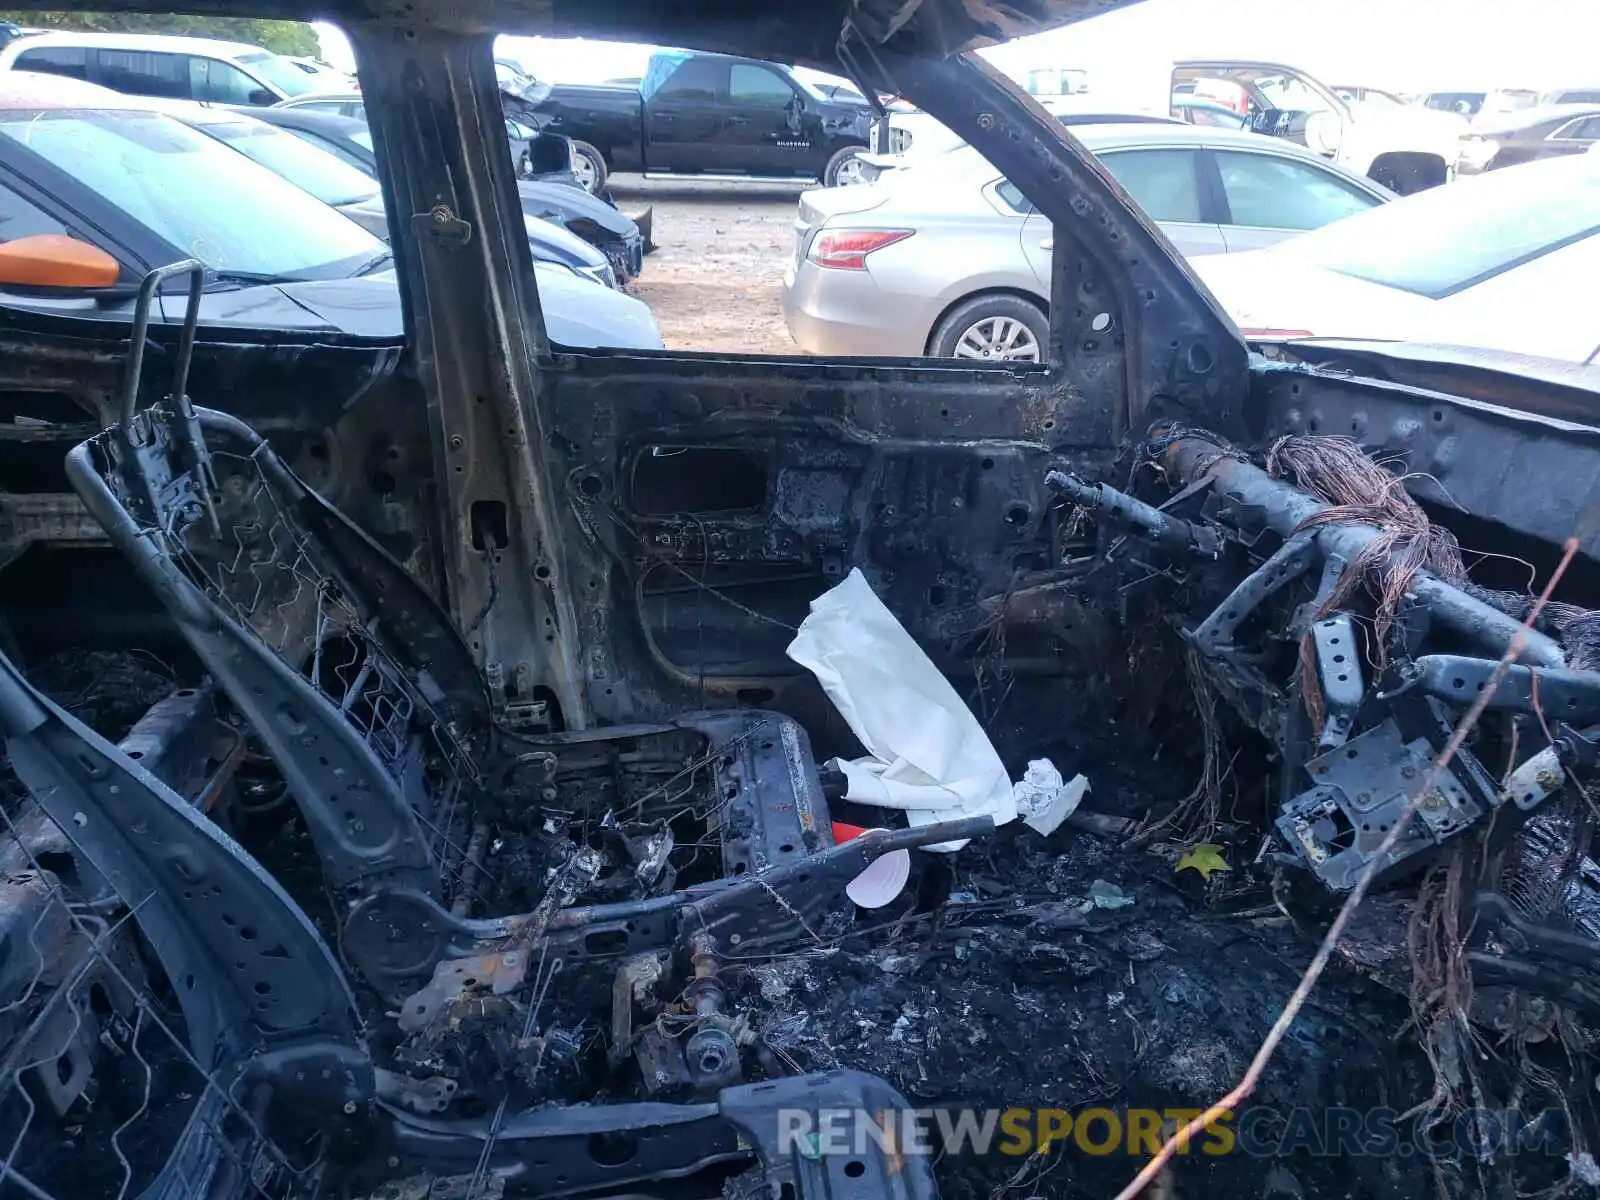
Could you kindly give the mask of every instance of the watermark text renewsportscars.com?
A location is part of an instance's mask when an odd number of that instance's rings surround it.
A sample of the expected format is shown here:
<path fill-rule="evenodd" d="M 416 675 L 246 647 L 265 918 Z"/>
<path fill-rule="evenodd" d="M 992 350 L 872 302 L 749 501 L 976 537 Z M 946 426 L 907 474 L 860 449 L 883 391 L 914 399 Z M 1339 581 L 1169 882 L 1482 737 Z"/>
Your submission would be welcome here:
<path fill-rule="evenodd" d="M 787 1109 L 777 1112 L 780 1150 L 812 1157 L 862 1155 L 877 1151 L 893 1154 L 1026 1155 L 1056 1151 L 1147 1158 L 1155 1154 L 1168 1136 L 1202 1113 L 1200 1109 L 1021 1108 L 960 1109 L 939 1107 L 874 1110 L 844 1108 L 815 1110 Z M 1470 1110 L 1420 1117 L 1385 1108 L 1277 1108 L 1257 1106 L 1224 1113 L 1178 1144 L 1178 1154 L 1277 1157 L 1297 1153 L 1337 1156 L 1450 1156 L 1462 1154 L 1567 1154 L 1560 1111 Z"/>

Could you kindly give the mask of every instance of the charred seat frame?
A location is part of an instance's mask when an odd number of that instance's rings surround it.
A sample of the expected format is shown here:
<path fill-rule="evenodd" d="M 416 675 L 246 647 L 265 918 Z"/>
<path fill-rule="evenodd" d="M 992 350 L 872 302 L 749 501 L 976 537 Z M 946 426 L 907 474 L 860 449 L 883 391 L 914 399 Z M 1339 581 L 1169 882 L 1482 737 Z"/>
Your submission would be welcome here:
<path fill-rule="evenodd" d="M 243 422 L 193 405 L 185 393 L 202 270 L 183 262 L 147 277 L 135 316 L 137 348 L 164 279 L 187 276 L 192 297 L 169 396 L 154 408 L 136 413 L 143 353 L 130 354 L 119 423 L 73 452 L 68 471 L 95 516 L 160 597 L 202 661 L 275 757 L 311 833 L 325 878 L 349 906 L 341 945 L 372 987 L 400 1005 L 400 1030 L 424 1027 L 468 985 L 492 978 L 495 995 L 533 984 L 522 1040 L 538 1032 L 539 999 L 565 958 L 599 959 L 676 948 L 696 965 L 691 990 L 702 1025 L 687 1045 L 689 1076 L 718 1097 L 698 1106 L 619 1105 L 580 1112 L 508 1113 L 509 1092 L 488 1121 L 428 1119 L 387 1106 L 429 1086 L 374 1064 L 347 980 L 306 913 L 199 809 L 37 693 L 0 657 L 0 708 L 9 756 L 46 815 L 66 833 L 82 869 L 105 881 L 108 904 L 135 920 L 179 994 L 190 1039 L 187 1055 L 206 1077 L 195 1134 L 156 1185 L 179 1191 L 185 1174 L 231 1170 L 230 1186 L 260 1186 L 255 1159 L 284 1160 L 276 1142 L 314 1113 L 341 1122 L 308 1138 L 334 1156 L 338 1137 L 382 1137 L 391 1174 L 461 1175 L 470 1190 L 491 1172 L 538 1179 L 534 1191 L 548 1194 L 685 1174 L 758 1151 L 768 1186 L 802 1185 L 802 1194 L 848 1194 L 867 1186 L 930 1193 L 927 1163 L 893 1165 L 886 1156 L 818 1163 L 777 1142 L 779 1108 L 904 1103 L 882 1081 L 845 1072 L 738 1088 L 738 1050 L 722 1025 L 714 962 L 720 943 L 757 951 L 811 932 L 851 879 L 885 851 L 984 833 L 988 819 L 874 834 L 834 847 L 805 734 L 779 713 L 705 713 L 670 726 L 527 738 L 494 725 L 474 666 L 448 620 L 395 561 L 307 488 Z M 486 774 L 534 786 L 553 780 L 563 749 L 679 731 L 696 730 L 710 746 L 719 812 L 730 877 L 644 902 L 575 910 L 557 878 L 534 913 L 472 921 L 440 902 L 454 809 L 483 799 Z M 455 901 L 467 895 L 472 862 L 456 861 Z M 630 1144 L 629 1154 L 595 1154 L 595 1138 Z M 761 784 L 774 779 L 791 789 L 769 801 Z M 25 1049 L 49 1031 L 43 1024 L 18 1043 Z M 341 639 L 353 653 L 325 664 Z"/>

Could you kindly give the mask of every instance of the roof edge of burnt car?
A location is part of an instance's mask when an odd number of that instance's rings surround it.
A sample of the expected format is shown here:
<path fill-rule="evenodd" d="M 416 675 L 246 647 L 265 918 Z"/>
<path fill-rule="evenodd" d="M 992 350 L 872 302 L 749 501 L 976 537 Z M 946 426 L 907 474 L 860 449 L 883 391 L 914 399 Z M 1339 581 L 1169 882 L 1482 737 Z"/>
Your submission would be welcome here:
<path fill-rule="evenodd" d="M 835 50 L 846 20 L 865 43 L 901 54 L 939 57 L 1076 22 L 1129 5 L 1138 0 L 823 0 L 819 4 L 790 0 L 753 9 L 723 0 L 691 0 L 668 6 L 637 0 L 481 0 L 475 3 L 446 3 L 441 0 L 216 0 L 96 0 L 91 4 L 48 0 L 23 0 L 18 10 L 165 11 L 228 17 L 243 16 L 420 27 L 469 33 L 496 32 L 560 37 L 577 36 L 695 48 L 824 66 L 838 64 Z"/>

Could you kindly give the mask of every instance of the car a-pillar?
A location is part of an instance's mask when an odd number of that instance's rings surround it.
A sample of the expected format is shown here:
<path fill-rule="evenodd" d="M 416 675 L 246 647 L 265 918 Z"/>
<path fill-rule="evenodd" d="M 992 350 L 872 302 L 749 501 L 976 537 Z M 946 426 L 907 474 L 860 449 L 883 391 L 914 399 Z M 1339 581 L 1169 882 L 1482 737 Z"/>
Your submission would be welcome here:
<path fill-rule="evenodd" d="M 489 681 L 498 717 L 513 728 L 584 728 L 589 722 L 564 545 L 577 531 L 564 529 L 556 507 L 537 363 L 548 347 L 511 160 L 504 152 L 504 130 L 492 57 L 493 34 L 461 34 L 400 17 L 349 23 L 346 29 L 358 63 L 398 268 L 409 352 L 427 401 L 439 498 L 445 602 Z"/>

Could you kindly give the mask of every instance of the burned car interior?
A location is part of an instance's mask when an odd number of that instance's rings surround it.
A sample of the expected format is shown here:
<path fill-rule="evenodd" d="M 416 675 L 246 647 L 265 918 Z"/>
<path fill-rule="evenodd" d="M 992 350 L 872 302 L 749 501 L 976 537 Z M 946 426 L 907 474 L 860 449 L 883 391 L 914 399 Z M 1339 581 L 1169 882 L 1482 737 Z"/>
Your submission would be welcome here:
<path fill-rule="evenodd" d="M 904 1197 L 1021 1194 L 1016 1161 L 977 1167 L 873 1146 L 815 1154 L 779 1137 L 781 1113 L 1019 1099 L 937 1066 L 1085 1042 L 1144 986 L 1176 1005 L 1217 943 L 1172 922 L 1269 920 L 1296 973 L 1343 899 L 1372 881 L 1343 950 L 1349 966 L 1299 1053 L 1327 1067 L 1339 1037 L 1409 1022 L 1411 1103 L 1545 1088 L 1576 1156 L 1598 1131 L 1581 1055 L 1600 1016 L 1600 880 L 1589 791 L 1600 761 L 1599 451 L 1592 378 L 1440 348 L 1318 343 L 1254 353 L 1154 227 L 1058 122 L 966 50 L 1111 7 L 1082 0 L 742 7 L 715 0 L 659 5 L 254 0 L 255 16 L 337 19 L 357 50 L 408 324 L 403 343 L 196 326 L 201 263 L 164 264 L 145 278 L 133 327 L 1 311 L 0 731 L 5 737 L 0 1194 L 52 1198 Z M 991 159 L 1055 226 L 1050 361 L 1038 367 L 564 350 L 547 342 L 505 144 L 491 53 L 495 31 L 669 43 L 844 70 L 864 93 L 910 96 Z M 1048 835 L 989 810 L 903 823 L 861 803 L 835 762 L 862 754 L 851 716 L 789 650 L 819 598 L 858 574 L 967 703 L 1013 779 L 1046 754 L 1090 778 L 1089 803 Z M 47 681 L 73 646 L 143 662 L 145 687 L 102 720 Z M 1003 1054 L 973 1031 L 1063 984 L 1094 980 L 1099 1016 L 1013 1023 Z M 1173 847 L 1137 901 L 1069 906 L 1121 856 L 1148 860 Z M 852 880 L 909 850 L 913 879 L 885 914 L 854 903 Z M 1234 1064 L 1286 999 L 1242 968 Z M 1037 1194 L 1109 1194 L 1133 1171 L 1123 1159 L 1070 1164 Z M 1171 884 L 1176 851 L 1227 842 L 1227 878 Z M 1153 1076 L 1171 1099 L 1202 1108 L 1232 1084 L 1191 1072 Z M 943 995 L 946 1043 L 890 1046 Z M 1124 1085 L 1052 1094 L 1056 1103 L 1145 1103 Z M 1169 979 L 1155 933 L 1121 924 L 1124 902 L 1190 964 Z M 915 957 L 953 989 L 910 999 Z M 987 1015 L 957 1015 L 952 998 L 993 984 Z M 187 323 L 151 321 L 161 297 L 192 300 Z M 1429 1174 L 1352 1176 L 1345 1187 L 1410 1186 Z M 1485 1066 L 1473 1028 L 1516 1047 Z M 800 998 L 795 970 L 836 971 Z M 185 0 L 184 11 L 235 15 L 221 0 Z M 1152 1024 L 1135 1058 L 1172 1049 Z M 1483 1173 L 1466 1150 L 1447 1169 Z"/>

